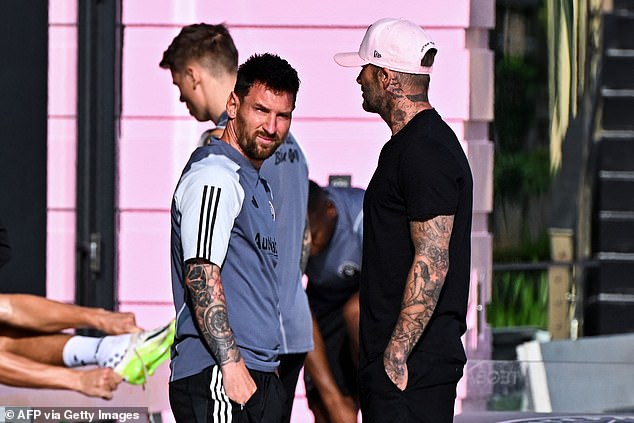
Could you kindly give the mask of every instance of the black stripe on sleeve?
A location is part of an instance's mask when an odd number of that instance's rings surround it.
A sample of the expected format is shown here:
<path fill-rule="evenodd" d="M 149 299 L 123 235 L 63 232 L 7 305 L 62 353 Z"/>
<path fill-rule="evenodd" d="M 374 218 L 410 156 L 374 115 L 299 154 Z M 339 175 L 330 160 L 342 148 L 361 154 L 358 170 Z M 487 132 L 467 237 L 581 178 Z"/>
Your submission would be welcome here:
<path fill-rule="evenodd" d="M 213 236 L 219 204 L 221 191 L 221 188 L 205 185 L 203 189 L 203 195 L 201 200 L 201 204 L 199 220 L 198 238 L 197 243 L 196 256 L 200 258 L 204 258 L 210 261 Z"/>
<path fill-rule="evenodd" d="M 200 258 L 201 246 L 201 236 L 203 232 L 203 222 L 205 214 L 205 207 L 207 203 L 207 194 L 208 186 L 204 186 L 203 189 L 199 219 L 199 224 L 196 254 Z"/>
<path fill-rule="evenodd" d="M 210 223 L 211 205 L 213 201 L 214 193 L 215 190 L 213 186 L 208 188 L 210 188 L 210 192 L 208 200 L 204 202 L 206 212 L 204 218 L 205 225 L 204 230 L 204 242 L 202 247 L 200 251 L 198 252 L 200 257 L 207 259 L 210 257 L 207 253 L 210 249 L 213 227 L 210 227 Z"/>
<path fill-rule="evenodd" d="M 211 228 L 212 234 L 215 227 L 216 218 L 217 216 L 217 212 L 219 204 L 219 200 L 221 195 L 221 188 L 218 188 L 217 191 L 214 205 L 213 210 L 213 214 L 211 224 Z M 211 257 L 211 247 L 212 243 L 210 238 L 210 241 L 208 247 L 208 257 Z"/>

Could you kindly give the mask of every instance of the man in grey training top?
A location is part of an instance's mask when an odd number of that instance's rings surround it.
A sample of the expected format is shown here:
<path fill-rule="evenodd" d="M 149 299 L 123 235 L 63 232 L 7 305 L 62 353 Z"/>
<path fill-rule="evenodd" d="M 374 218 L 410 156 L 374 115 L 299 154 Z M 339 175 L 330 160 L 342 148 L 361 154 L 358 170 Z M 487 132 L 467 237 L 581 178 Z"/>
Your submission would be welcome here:
<path fill-rule="evenodd" d="M 278 256 L 275 232 L 276 216 L 268 183 L 260 175 L 259 170 L 263 161 L 274 153 L 288 133 L 299 85 L 296 71 L 284 60 L 273 54 L 254 55 L 238 68 L 236 85 L 226 104 L 228 123 L 223 135 L 195 151 L 186 166 L 175 191 L 172 204 L 172 284 L 177 317 L 177 331 L 172 352 L 170 391 L 170 405 L 177 421 L 276 422 L 280 420 L 285 395 L 277 374 L 280 341 L 279 290 L 275 269 Z M 190 110 L 210 114 L 200 96 L 200 80 L 188 73 L 172 70 L 172 76 Z"/>

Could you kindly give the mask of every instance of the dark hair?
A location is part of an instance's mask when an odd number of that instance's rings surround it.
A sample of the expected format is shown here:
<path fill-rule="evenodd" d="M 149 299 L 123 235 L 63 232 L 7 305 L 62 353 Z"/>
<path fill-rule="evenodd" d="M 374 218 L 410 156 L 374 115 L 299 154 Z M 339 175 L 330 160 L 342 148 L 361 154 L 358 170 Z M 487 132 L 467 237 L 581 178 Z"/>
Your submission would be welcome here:
<path fill-rule="evenodd" d="M 404 87 L 408 87 L 413 89 L 417 89 L 421 90 L 419 99 L 423 101 L 428 101 L 428 94 L 430 82 L 430 75 L 426 74 L 411 74 L 398 72 L 398 82 Z M 425 54 L 421 61 L 421 66 L 428 67 L 434 66 L 433 65 L 437 49 L 431 47 Z"/>
<path fill-rule="evenodd" d="M 179 72 L 183 71 L 189 60 L 197 60 L 214 75 L 225 72 L 235 73 L 238 65 L 238 52 L 227 28 L 224 24 L 213 25 L 202 23 L 184 26 L 164 53 L 159 67 Z"/>
<path fill-rule="evenodd" d="M 430 48 L 425 54 L 421 61 L 421 66 L 428 67 L 434 66 L 433 65 L 437 51 L 438 50 L 434 48 Z"/>
<path fill-rule="evenodd" d="M 261 84 L 273 91 L 277 93 L 287 93 L 292 94 L 293 98 L 296 98 L 300 82 L 297 72 L 287 61 L 274 54 L 266 53 L 252 55 L 249 59 L 239 66 L 237 73 L 237 78 L 234 90 L 235 94 L 242 100 L 248 94 L 251 87 L 256 84 Z"/>
<path fill-rule="evenodd" d="M 326 191 L 313 180 L 309 180 L 309 187 L 307 209 L 310 212 L 314 212 L 318 210 L 321 205 L 325 200 L 327 196 Z"/>

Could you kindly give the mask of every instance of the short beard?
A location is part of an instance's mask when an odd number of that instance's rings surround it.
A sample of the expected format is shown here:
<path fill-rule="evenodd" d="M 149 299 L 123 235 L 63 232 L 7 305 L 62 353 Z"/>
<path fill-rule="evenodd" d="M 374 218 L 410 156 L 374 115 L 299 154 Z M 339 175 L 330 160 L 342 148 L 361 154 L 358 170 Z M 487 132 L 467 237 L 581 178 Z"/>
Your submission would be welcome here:
<path fill-rule="evenodd" d="M 275 147 L 270 150 L 266 149 L 259 149 L 256 140 L 257 136 L 262 132 L 260 131 L 253 134 L 253 138 L 249 138 L 249 135 L 243 132 L 243 128 L 245 128 L 244 122 L 238 113 L 236 117 L 236 134 L 238 138 L 238 143 L 246 157 L 252 160 L 263 161 L 272 155 L 281 143 L 277 138 L 276 141 Z"/>
<path fill-rule="evenodd" d="M 379 83 L 377 74 L 373 75 L 376 80 L 373 84 L 367 87 L 364 93 L 363 102 L 362 106 L 365 111 L 372 113 L 376 113 L 382 116 L 389 108 L 389 101 L 387 97 L 379 95 L 379 89 L 374 85 Z"/>

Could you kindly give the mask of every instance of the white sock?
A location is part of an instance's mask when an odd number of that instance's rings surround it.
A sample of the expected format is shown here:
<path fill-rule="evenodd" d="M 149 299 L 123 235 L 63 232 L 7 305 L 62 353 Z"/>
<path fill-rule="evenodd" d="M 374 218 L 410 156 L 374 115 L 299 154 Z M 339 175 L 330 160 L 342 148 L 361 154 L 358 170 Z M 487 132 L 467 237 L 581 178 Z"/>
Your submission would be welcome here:
<path fill-rule="evenodd" d="M 109 367 L 114 368 L 122 359 L 130 345 L 132 334 L 121 334 L 123 335 L 109 336 L 104 337 L 99 345 L 97 345 L 97 349 L 95 353 L 97 364 L 101 367 Z"/>
<path fill-rule="evenodd" d="M 63 358 L 64 364 L 68 367 L 74 367 L 95 364 L 97 364 L 96 353 L 98 346 L 102 339 L 103 338 L 80 336 L 72 336 L 63 347 Z"/>
<path fill-rule="evenodd" d="M 120 361 L 127 350 L 130 343 L 131 334 L 122 334 L 124 335 L 98 337 L 72 336 L 65 345 L 63 351 L 63 358 L 64 364 L 68 367 L 73 367 L 98 364 L 101 367 L 115 367 Z"/>

